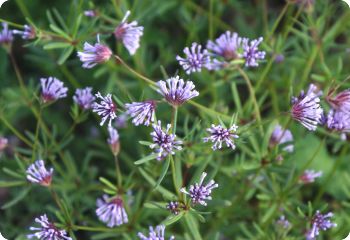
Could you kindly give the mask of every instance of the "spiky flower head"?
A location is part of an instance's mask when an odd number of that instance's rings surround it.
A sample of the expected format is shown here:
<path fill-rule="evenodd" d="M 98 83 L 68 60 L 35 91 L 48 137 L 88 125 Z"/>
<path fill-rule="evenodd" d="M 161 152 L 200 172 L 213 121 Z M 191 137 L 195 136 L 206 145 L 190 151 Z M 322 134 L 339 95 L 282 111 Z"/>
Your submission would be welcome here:
<path fill-rule="evenodd" d="M 120 148 L 119 136 L 118 132 L 115 128 L 111 127 L 108 128 L 109 138 L 107 140 L 108 143 L 114 156 L 117 156 L 119 154 Z"/>
<path fill-rule="evenodd" d="M 80 52 L 78 52 L 78 56 L 83 64 L 82 66 L 85 68 L 92 68 L 98 64 L 108 61 L 112 55 L 113 54 L 111 50 L 105 45 L 100 43 L 99 34 L 97 37 L 97 41 L 98 42 L 93 45 L 92 45 L 87 42 L 84 43 L 84 51 Z"/>
<path fill-rule="evenodd" d="M 32 231 L 36 231 L 34 232 L 36 233 L 27 235 L 27 239 L 31 239 L 34 237 L 41 240 L 72 240 L 72 238 L 68 237 L 66 232 L 67 231 L 58 229 L 53 223 L 49 221 L 46 215 L 46 213 L 38 218 L 35 218 L 35 222 L 41 225 L 40 227 L 30 227 L 31 232 Z"/>
<path fill-rule="evenodd" d="M 50 186 L 51 184 L 53 172 L 53 168 L 50 168 L 49 171 L 45 168 L 45 165 L 43 160 L 38 160 L 31 164 L 26 171 L 27 175 L 27 180 L 33 183 L 35 183 L 44 186 Z"/>
<path fill-rule="evenodd" d="M 207 133 L 208 131 L 211 135 L 211 136 L 203 138 L 204 143 L 205 142 L 211 142 L 215 144 L 212 147 L 213 150 L 221 149 L 223 143 L 226 143 L 226 146 L 233 149 L 233 151 L 236 147 L 234 140 L 234 139 L 238 139 L 240 137 L 236 134 L 238 127 L 238 126 L 234 124 L 229 128 L 224 127 L 220 125 L 216 125 L 212 124 L 210 128 L 207 128 Z"/>
<path fill-rule="evenodd" d="M 323 173 L 322 171 L 309 170 L 305 170 L 303 174 L 304 175 L 301 175 L 299 179 L 300 181 L 301 182 L 305 184 L 312 183 L 316 180 L 314 179 L 321 177 Z"/>
<path fill-rule="evenodd" d="M 152 137 L 154 143 L 150 145 L 150 148 L 154 150 L 154 153 L 158 155 L 156 160 L 162 160 L 167 156 L 170 154 L 173 155 L 175 154 L 175 150 L 180 150 L 182 149 L 181 145 L 183 141 L 177 140 L 176 139 L 176 135 L 170 133 L 171 128 L 171 124 L 167 124 L 167 127 L 165 131 L 163 130 L 161 125 L 161 121 L 159 120 L 158 122 L 153 124 L 153 129 L 154 131 L 150 134 Z"/>
<path fill-rule="evenodd" d="M 218 37 L 214 42 L 210 40 L 208 42 L 206 48 L 211 51 L 211 54 L 215 56 L 219 56 L 223 58 L 227 61 L 230 61 L 235 59 L 239 57 L 239 55 L 238 51 L 241 46 L 241 44 L 242 38 L 238 36 L 238 34 L 234 32 L 234 33 L 227 31 Z"/>
<path fill-rule="evenodd" d="M 64 87 L 64 83 L 56 78 L 52 77 L 48 77 L 50 78 L 42 78 L 40 79 L 42 92 L 41 93 L 41 97 L 44 103 L 46 103 L 54 101 L 58 99 L 63 98 L 67 96 L 68 88 Z"/>
<path fill-rule="evenodd" d="M 126 112 L 127 114 L 133 118 L 132 123 L 136 125 L 137 126 L 143 124 L 147 126 L 152 122 L 154 122 L 155 118 L 155 114 L 156 102 L 153 100 L 146 100 L 148 101 L 140 102 L 136 102 L 125 104 Z"/>
<path fill-rule="evenodd" d="M 94 95 L 99 99 L 100 99 L 100 103 L 96 102 L 95 101 L 92 105 L 92 111 L 97 113 L 98 115 L 102 117 L 100 124 L 102 127 L 108 118 L 109 120 L 108 126 L 111 126 L 111 123 L 114 118 L 116 118 L 116 106 L 112 100 L 112 96 L 111 94 L 107 94 L 104 98 L 98 91 L 98 93 Z"/>
<path fill-rule="evenodd" d="M 199 92 L 195 90 L 195 86 L 192 81 L 185 81 L 178 76 L 174 77 L 172 77 L 166 80 L 166 82 L 162 80 L 157 82 L 158 89 L 157 90 L 165 99 L 167 102 L 176 107 L 177 106 L 181 105 L 185 102 L 199 95 Z"/>
<path fill-rule="evenodd" d="M 185 57 L 183 58 L 178 55 L 177 54 L 176 59 L 183 68 L 188 75 L 192 72 L 201 72 L 201 69 L 208 66 L 210 63 L 210 57 L 208 51 L 205 49 L 202 50 L 202 46 L 201 45 L 193 42 L 191 48 L 187 47 L 182 51 L 185 53 Z"/>
<path fill-rule="evenodd" d="M 245 66 L 248 67 L 256 67 L 259 65 L 258 62 L 259 60 L 263 60 L 265 58 L 265 54 L 267 54 L 263 51 L 259 51 L 258 47 L 263 40 L 263 39 L 261 36 L 260 38 L 252 40 L 250 40 L 247 38 L 243 38 L 242 42 L 242 46 L 243 50 L 242 56 L 245 60 Z"/>
<path fill-rule="evenodd" d="M 211 195 L 212 189 L 216 188 L 219 186 L 218 185 L 214 180 L 210 180 L 205 186 L 203 183 L 204 179 L 207 175 L 207 173 L 203 172 L 200 179 L 199 183 L 195 183 L 195 184 L 190 186 L 188 191 L 186 191 L 186 188 L 181 188 L 180 191 L 190 196 L 191 200 L 193 204 L 200 204 L 204 206 L 208 205 L 207 204 L 206 201 L 212 199 Z"/>
<path fill-rule="evenodd" d="M 319 96 L 323 95 L 321 91 L 317 91 L 317 87 L 313 84 L 310 84 L 309 88 L 306 94 L 302 91 L 298 97 L 292 97 L 292 105 L 291 114 L 292 118 L 299 122 L 310 131 L 315 131 L 323 116 L 323 111 L 320 105 L 320 100 Z"/>
<path fill-rule="evenodd" d="M 100 221 L 101 221 L 107 224 L 107 226 L 111 228 L 115 226 L 120 226 L 120 225 L 128 223 L 128 217 L 124 207 L 124 204 L 122 199 L 120 196 L 116 196 L 111 198 L 108 197 L 108 195 L 104 195 L 103 194 L 102 199 L 97 199 L 97 203 L 96 201 L 97 206 L 96 213 Z"/>
<path fill-rule="evenodd" d="M 333 91 L 331 91 L 331 93 L 326 96 L 326 99 L 328 102 L 332 107 L 334 109 L 338 111 L 349 112 L 350 114 L 350 88 L 339 93 L 334 97 L 330 96 Z"/>
<path fill-rule="evenodd" d="M 12 43 L 13 39 L 13 34 L 11 30 L 9 30 L 8 25 L 7 23 L 2 23 L 3 28 L 1 32 L 0 33 L 0 44 L 8 45 Z"/>
<path fill-rule="evenodd" d="M 142 240 L 165 240 L 165 227 L 164 225 L 160 225 L 155 228 L 155 230 L 151 225 L 149 228 L 149 235 L 147 236 L 140 232 L 138 233 L 138 237 Z M 175 238 L 176 237 L 172 236 L 168 239 L 170 240 L 174 240 Z"/>
<path fill-rule="evenodd" d="M 288 143 L 291 143 L 293 140 L 293 136 L 290 130 L 286 129 L 283 129 L 280 125 L 276 125 L 272 133 L 270 140 L 270 146 L 273 147 L 277 145 Z M 289 152 L 293 152 L 294 148 L 294 146 L 293 144 L 289 144 L 284 147 L 283 146 L 283 150 Z"/>
<path fill-rule="evenodd" d="M 313 217 L 312 216 L 311 223 L 311 229 L 307 232 L 306 239 L 309 240 L 316 240 L 316 238 L 320 233 L 321 229 L 323 231 L 325 231 L 338 225 L 336 223 L 332 223 L 329 218 L 333 217 L 333 213 L 330 212 L 326 214 L 321 214 L 319 210 L 318 209 Z"/>
<path fill-rule="evenodd" d="M 92 105 L 93 104 L 95 100 L 95 96 L 92 93 L 92 89 L 91 87 L 87 87 L 83 89 L 76 89 L 75 95 L 73 97 L 74 102 L 75 102 L 84 110 L 86 110 L 91 109 Z"/>
<path fill-rule="evenodd" d="M 277 225 L 283 227 L 281 228 L 287 229 L 291 226 L 290 222 L 286 219 L 284 215 L 282 215 L 276 222 Z"/>
<path fill-rule="evenodd" d="M 23 40 L 24 39 L 26 40 L 33 39 L 36 37 L 36 32 L 34 27 L 27 25 L 22 26 L 24 27 L 23 31 L 19 30 L 12 30 L 13 34 L 17 34 L 21 36 Z"/>
<path fill-rule="evenodd" d="M 130 11 L 127 11 L 123 19 L 117 28 L 115 29 L 114 34 L 117 40 L 119 40 L 123 42 L 123 44 L 128 51 L 130 55 L 134 55 L 136 51 L 140 46 L 140 39 L 143 34 L 143 32 L 144 28 L 142 26 L 138 26 L 138 22 L 133 20 L 130 24 L 126 21 L 130 14 Z"/>

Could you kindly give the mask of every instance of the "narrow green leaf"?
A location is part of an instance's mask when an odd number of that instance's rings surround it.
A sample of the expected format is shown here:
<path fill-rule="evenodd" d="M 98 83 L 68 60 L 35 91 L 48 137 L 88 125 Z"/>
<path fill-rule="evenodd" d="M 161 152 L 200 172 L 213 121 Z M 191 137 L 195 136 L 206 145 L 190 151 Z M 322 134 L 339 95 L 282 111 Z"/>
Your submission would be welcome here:
<path fill-rule="evenodd" d="M 117 189 L 115 185 L 113 184 L 108 180 L 105 178 L 101 177 L 100 176 L 99 181 L 104 184 L 111 189 L 116 191 Z"/>
<path fill-rule="evenodd" d="M 22 200 L 29 192 L 31 188 L 25 188 L 17 194 L 15 198 L 8 202 L 4 204 L 1 208 L 1 209 L 5 209 L 9 208 L 13 206 Z"/>
<path fill-rule="evenodd" d="M 24 181 L 0 181 L 0 188 L 12 187 L 24 185 L 27 183 Z"/>
<path fill-rule="evenodd" d="M 154 159 L 157 157 L 157 154 L 152 154 L 150 155 L 149 155 L 140 159 L 141 160 L 138 160 L 133 164 L 138 165 L 139 165 Z"/>
<path fill-rule="evenodd" d="M 57 63 L 60 65 L 62 65 L 68 58 L 71 54 L 73 52 L 74 48 L 75 47 L 71 46 L 69 47 L 64 50 L 59 58 Z"/>
<path fill-rule="evenodd" d="M 158 188 L 156 187 L 160 187 L 159 186 L 167 173 L 168 170 L 170 165 L 170 161 L 171 161 L 170 157 L 168 157 L 163 165 L 163 167 L 159 178 L 155 186 L 153 187 L 156 189 Z"/>
<path fill-rule="evenodd" d="M 48 50 L 52 49 L 65 48 L 70 46 L 70 44 L 66 42 L 51 42 L 53 43 L 49 43 L 43 46 L 43 49 Z"/>
<path fill-rule="evenodd" d="M 201 240 L 202 238 L 199 231 L 198 226 L 198 225 L 197 221 L 196 221 L 191 213 L 189 213 L 185 215 L 184 218 L 187 225 L 190 230 L 193 237 L 193 239 L 197 240 Z"/>
<path fill-rule="evenodd" d="M 185 212 L 181 212 L 177 215 L 172 215 L 168 217 L 163 221 L 162 222 L 163 225 L 168 226 L 178 221 L 184 216 Z"/>

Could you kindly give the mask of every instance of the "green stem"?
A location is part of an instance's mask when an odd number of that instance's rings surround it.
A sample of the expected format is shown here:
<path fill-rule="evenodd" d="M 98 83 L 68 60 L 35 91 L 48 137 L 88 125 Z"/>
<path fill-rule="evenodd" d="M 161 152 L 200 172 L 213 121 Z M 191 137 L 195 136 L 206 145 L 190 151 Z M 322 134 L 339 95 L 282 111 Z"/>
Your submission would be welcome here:
<path fill-rule="evenodd" d="M 271 30 L 267 36 L 266 39 L 268 42 L 270 39 L 270 38 L 273 34 L 277 28 L 283 17 L 287 11 L 288 8 L 290 3 L 288 2 L 287 2 L 284 7 L 280 13 L 278 17 L 274 22 L 274 24 Z"/>
<path fill-rule="evenodd" d="M 178 112 L 178 108 L 177 106 L 173 106 L 173 120 L 172 118 L 173 126 L 173 134 L 176 134 L 177 122 Z"/>
<path fill-rule="evenodd" d="M 255 95 L 255 91 L 248 76 L 247 75 L 241 68 L 237 68 L 240 73 L 244 79 L 247 85 L 249 91 L 253 102 L 254 108 L 255 113 L 261 134 L 263 134 L 263 127 L 261 123 L 261 118 L 259 106 Z"/>
<path fill-rule="evenodd" d="M 11 125 L 4 116 L 1 116 L 0 118 L 6 127 L 11 131 L 21 140 L 30 147 L 33 147 L 33 144 L 25 137 L 19 132 L 16 129 L 16 128 Z"/>
<path fill-rule="evenodd" d="M 32 162 L 34 162 L 36 149 L 37 149 L 37 145 L 39 144 L 39 131 L 41 123 L 42 110 L 43 108 L 41 104 L 40 107 L 37 123 L 35 133 L 35 138 L 32 154 Z"/>
<path fill-rule="evenodd" d="M 116 154 L 114 157 L 116 170 L 117 184 L 117 186 L 118 190 L 122 189 L 122 178 L 119 162 L 118 156 Z"/>

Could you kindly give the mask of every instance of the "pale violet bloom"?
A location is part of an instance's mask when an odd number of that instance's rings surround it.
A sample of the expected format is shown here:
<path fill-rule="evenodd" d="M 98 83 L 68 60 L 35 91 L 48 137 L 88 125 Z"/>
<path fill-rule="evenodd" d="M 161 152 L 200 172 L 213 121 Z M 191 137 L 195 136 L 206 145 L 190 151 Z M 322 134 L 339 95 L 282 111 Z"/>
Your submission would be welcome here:
<path fill-rule="evenodd" d="M 336 227 L 337 225 L 336 223 L 332 223 L 330 219 L 329 218 L 333 217 L 333 213 L 330 212 L 326 214 L 321 214 L 319 210 L 317 210 L 315 214 L 311 220 L 311 229 L 307 232 L 306 237 L 307 240 L 316 240 L 316 238 L 320 233 L 321 229 L 323 231 L 329 230 L 328 229 Z"/>
<path fill-rule="evenodd" d="M 1 32 L 0 33 L 0 44 L 8 44 L 12 43 L 13 39 L 13 33 L 10 29 L 9 31 L 8 24 L 6 23 L 2 23 L 3 28 Z"/>
<path fill-rule="evenodd" d="M 225 143 L 228 148 L 232 148 L 234 150 L 236 147 L 234 140 L 234 139 L 238 139 L 240 137 L 236 134 L 238 127 L 238 126 L 234 124 L 229 128 L 226 128 L 220 125 L 216 125 L 212 124 L 210 128 L 207 128 L 207 133 L 208 131 L 211 135 L 211 136 L 203 138 L 204 143 L 205 142 L 211 142 L 215 144 L 212 147 L 213 150 L 221 149 L 222 148 L 222 144 Z"/>
<path fill-rule="evenodd" d="M 286 129 L 283 129 L 280 125 L 276 125 L 272 133 L 270 140 L 270 146 L 274 147 L 274 146 L 283 144 L 290 143 L 290 144 L 284 146 L 283 149 L 285 151 L 289 152 L 293 152 L 294 148 L 294 145 L 292 144 L 293 138 L 293 136 L 290 130 Z"/>
<path fill-rule="evenodd" d="M 121 197 L 117 196 L 110 198 L 109 199 L 108 195 L 103 195 L 102 198 L 97 200 L 97 208 L 96 213 L 100 221 L 104 222 L 107 226 L 111 228 L 117 226 L 128 223 L 128 218 L 124 205 L 123 201 Z"/>
<path fill-rule="evenodd" d="M 73 97 L 74 102 L 78 104 L 82 109 L 86 110 L 91 109 L 92 105 L 93 104 L 95 100 L 95 96 L 92 93 L 92 89 L 91 87 L 87 87 L 83 89 L 76 89 L 75 95 Z"/>
<path fill-rule="evenodd" d="M 35 183 L 44 186 L 50 186 L 51 184 L 53 172 L 53 168 L 50 168 L 48 171 L 45 167 L 44 161 L 42 160 L 38 160 L 31 164 L 26 171 L 27 175 L 27 180 L 33 183 Z"/>
<path fill-rule="evenodd" d="M 155 228 L 155 230 L 151 225 L 149 228 L 149 232 L 148 236 L 147 236 L 140 232 L 138 234 L 138 238 L 139 236 L 140 240 L 165 240 L 165 227 L 164 225 L 160 225 Z M 172 236 L 168 239 L 170 240 L 174 240 L 175 238 L 176 237 Z"/>
<path fill-rule="evenodd" d="M 208 67 L 210 63 L 210 57 L 208 52 L 206 49 L 202 50 L 202 46 L 196 43 L 192 43 L 192 44 L 191 48 L 187 47 L 182 51 L 185 53 L 185 57 L 176 56 L 176 59 L 183 68 L 188 75 L 192 72 L 201 72 L 202 67 Z"/>
<path fill-rule="evenodd" d="M 100 98 L 100 103 L 96 102 L 95 101 L 92 105 L 92 111 L 97 113 L 102 119 L 100 123 L 101 126 L 103 126 L 106 120 L 107 122 L 108 118 L 109 120 L 108 126 L 111 126 L 111 123 L 114 118 L 116 118 L 116 106 L 112 100 L 112 96 L 111 94 L 107 94 L 104 98 L 99 92 L 95 95 L 99 100 Z"/>
<path fill-rule="evenodd" d="M 128 51 L 130 55 L 135 55 L 136 51 L 140 46 L 140 39 L 143 34 L 143 27 L 138 25 L 137 21 L 131 21 L 133 22 L 129 23 L 126 21 L 130 14 L 130 11 L 127 11 L 123 19 L 117 28 L 115 29 L 114 34 L 117 40 L 119 40 L 123 42 L 123 44 Z"/>
<path fill-rule="evenodd" d="M 46 103 L 54 101 L 61 98 L 65 98 L 67 96 L 68 88 L 64 87 L 64 83 L 61 81 L 53 77 L 48 77 L 50 78 L 42 78 L 40 79 L 42 92 L 41 93 L 41 97 L 44 103 Z"/>
<path fill-rule="evenodd" d="M 247 38 L 243 38 L 242 42 L 242 46 L 243 50 L 242 56 L 245 60 L 245 66 L 248 67 L 256 67 L 260 64 L 258 64 L 259 61 L 264 59 L 266 53 L 263 51 L 259 51 L 258 47 L 259 45 L 263 40 L 263 38 L 262 37 L 258 38 L 260 39 L 250 40 Z"/>
<path fill-rule="evenodd" d="M 312 183 L 316 180 L 315 179 L 320 177 L 324 174 L 323 173 L 322 171 L 309 170 L 305 170 L 303 174 L 303 175 L 300 176 L 299 180 L 303 183 L 305 184 Z"/>
<path fill-rule="evenodd" d="M 19 35 L 24 39 L 28 40 L 30 39 L 34 39 L 36 36 L 36 32 L 34 28 L 34 27 L 28 25 L 24 25 L 24 27 L 23 31 L 19 30 L 14 30 L 12 31 L 14 35 L 15 34 Z"/>
<path fill-rule="evenodd" d="M 156 102 L 153 100 L 146 100 L 148 101 L 140 102 L 136 102 L 125 104 L 126 112 L 127 114 L 133 118 L 132 123 L 136 126 L 143 124 L 147 126 L 155 120 L 155 114 Z"/>

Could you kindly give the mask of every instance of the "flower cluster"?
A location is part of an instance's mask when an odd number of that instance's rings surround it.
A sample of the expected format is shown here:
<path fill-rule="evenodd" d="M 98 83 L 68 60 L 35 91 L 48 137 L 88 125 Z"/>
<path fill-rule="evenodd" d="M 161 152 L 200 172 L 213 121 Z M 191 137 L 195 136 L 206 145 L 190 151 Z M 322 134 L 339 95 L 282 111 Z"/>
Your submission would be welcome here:
<path fill-rule="evenodd" d="M 0 152 L 2 152 L 8 145 L 8 139 L 4 137 L 0 137 Z"/>
<path fill-rule="evenodd" d="M 207 130 L 211 135 L 212 136 L 203 138 L 204 143 L 210 141 L 215 144 L 212 147 L 213 150 L 221 149 L 223 143 L 226 143 L 226 146 L 233 149 L 233 151 L 236 147 L 234 140 L 235 139 L 239 138 L 239 137 L 236 133 L 238 126 L 234 124 L 229 128 L 226 128 L 220 125 L 216 125 L 212 124 L 211 126 L 212 127 L 207 129 Z"/>
<path fill-rule="evenodd" d="M 124 204 L 122 199 L 120 196 L 116 196 L 111 198 L 108 197 L 108 195 L 104 195 L 103 194 L 102 199 L 97 199 L 97 203 L 96 201 L 97 206 L 96 213 L 100 221 L 106 223 L 108 227 L 113 228 L 111 227 L 117 226 L 128 223 L 128 217 L 124 207 Z"/>
<path fill-rule="evenodd" d="M 108 143 L 112 152 L 115 156 L 117 156 L 120 150 L 119 135 L 117 130 L 112 127 L 109 127 L 108 130 L 109 134 L 109 138 L 107 140 Z"/>
<path fill-rule="evenodd" d="M 32 239 L 34 237 L 38 239 L 45 240 L 73 240 L 72 238 L 67 236 L 67 232 L 65 230 L 61 230 L 56 227 L 52 222 L 50 222 L 45 213 L 45 215 L 40 216 L 39 218 L 35 218 L 35 222 L 41 225 L 40 227 L 30 227 L 30 231 L 35 231 L 35 233 L 27 235 L 28 239 Z"/>
<path fill-rule="evenodd" d="M 27 25 L 22 26 L 24 27 L 23 31 L 17 30 L 12 30 L 13 34 L 17 34 L 20 35 L 23 39 L 27 40 L 34 39 L 36 36 L 36 32 L 34 27 Z"/>
<path fill-rule="evenodd" d="M 179 150 L 183 149 L 181 148 L 182 141 L 178 140 L 176 140 L 176 135 L 174 134 L 169 133 L 171 128 L 171 124 L 167 124 L 167 127 L 165 131 L 163 130 L 161 125 L 161 121 L 159 120 L 158 122 L 153 124 L 153 130 L 154 130 L 151 134 L 154 143 L 150 145 L 150 149 L 154 149 L 155 154 L 157 154 L 157 160 L 162 160 L 167 156 L 170 154 L 173 155 L 175 154 L 175 150 Z"/>
<path fill-rule="evenodd" d="M 314 179 L 321 177 L 323 173 L 322 172 L 322 171 L 315 172 L 317 171 L 314 170 L 305 170 L 303 174 L 300 176 L 299 180 L 303 183 L 305 184 L 312 183 L 316 180 Z"/>
<path fill-rule="evenodd" d="M 73 100 L 84 110 L 86 110 L 91 109 L 92 105 L 93 104 L 95 100 L 95 96 L 92 93 L 92 89 L 91 87 L 87 87 L 83 89 L 76 89 L 75 96 L 74 94 Z"/>
<path fill-rule="evenodd" d="M 8 24 L 6 23 L 2 23 L 3 28 L 1 32 L 0 33 L 0 44 L 7 44 L 5 45 L 12 43 L 13 39 L 13 35 L 12 31 L 8 29 Z"/>
<path fill-rule="evenodd" d="M 195 183 L 195 184 L 190 186 L 188 191 L 184 188 L 180 189 L 181 192 L 186 194 L 189 195 L 193 204 L 200 204 L 205 206 L 207 205 L 206 201 L 212 199 L 211 196 L 212 189 L 216 188 L 219 186 L 214 180 L 210 180 L 205 186 L 203 183 L 204 179 L 207 175 L 207 173 L 203 172 L 200 179 L 199 183 Z"/>
<path fill-rule="evenodd" d="M 192 44 L 191 48 L 186 47 L 184 50 L 185 58 L 178 56 L 176 58 L 187 74 L 194 72 L 200 72 L 202 68 L 206 68 L 210 70 L 219 70 L 228 66 L 231 61 L 238 59 L 244 59 L 246 67 L 257 67 L 259 61 L 264 59 L 266 54 L 265 52 L 258 49 L 259 46 L 263 40 L 263 38 L 252 40 L 245 38 L 239 37 L 238 34 L 227 31 L 220 36 L 214 41 L 208 40 L 206 47 L 208 49 L 202 49 L 202 46 L 196 43 Z"/>
<path fill-rule="evenodd" d="M 132 117 L 133 117 L 132 123 L 133 123 L 137 126 L 141 124 L 143 124 L 147 126 L 152 122 L 154 122 L 155 116 L 155 114 L 156 102 L 152 100 L 147 100 L 149 101 L 139 102 L 134 102 L 130 104 L 126 104 L 125 103 L 126 113 Z"/>
<path fill-rule="evenodd" d="M 48 103 L 67 96 L 68 88 L 64 87 L 64 83 L 61 81 L 53 77 L 49 77 L 49 78 L 40 78 L 42 91 L 41 96 L 44 103 Z"/>
<path fill-rule="evenodd" d="M 286 129 L 283 129 L 280 125 L 276 125 L 272 133 L 270 140 L 270 146 L 273 147 L 277 145 L 280 145 L 288 143 L 290 144 L 284 146 L 283 149 L 285 151 L 289 152 L 293 152 L 294 148 L 294 145 L 290 143 L 293 141 L 293 136 L 290 130 Z"/>
<path fill-rule="evenodd" d="M 282 215 L 277 221 L 276 223 L 277 225 L 283 227 L 281 228 L 287 229 L 291 226 L 290 222 L 286 219 L 284 215 Z"/>
<path fill-rule="evenodd" d="M 112 96 L 111 94 L 107 94 L 104 98 L 98 91 L 98 93 L 94 95 L 99 99 L 101 99 L 100 103 L 96 102 L 95 101 L 92 105 L 92 111 L 97 113 L 98 115 L 102 117 L 102 119 L 100 125 L 103 126 L 106 120 L 110 119 L 109 120 L 108 126 L 111 126 L 111 123 L 114 118 L 116 118 L 116 106 L 112 100 Z"/>

